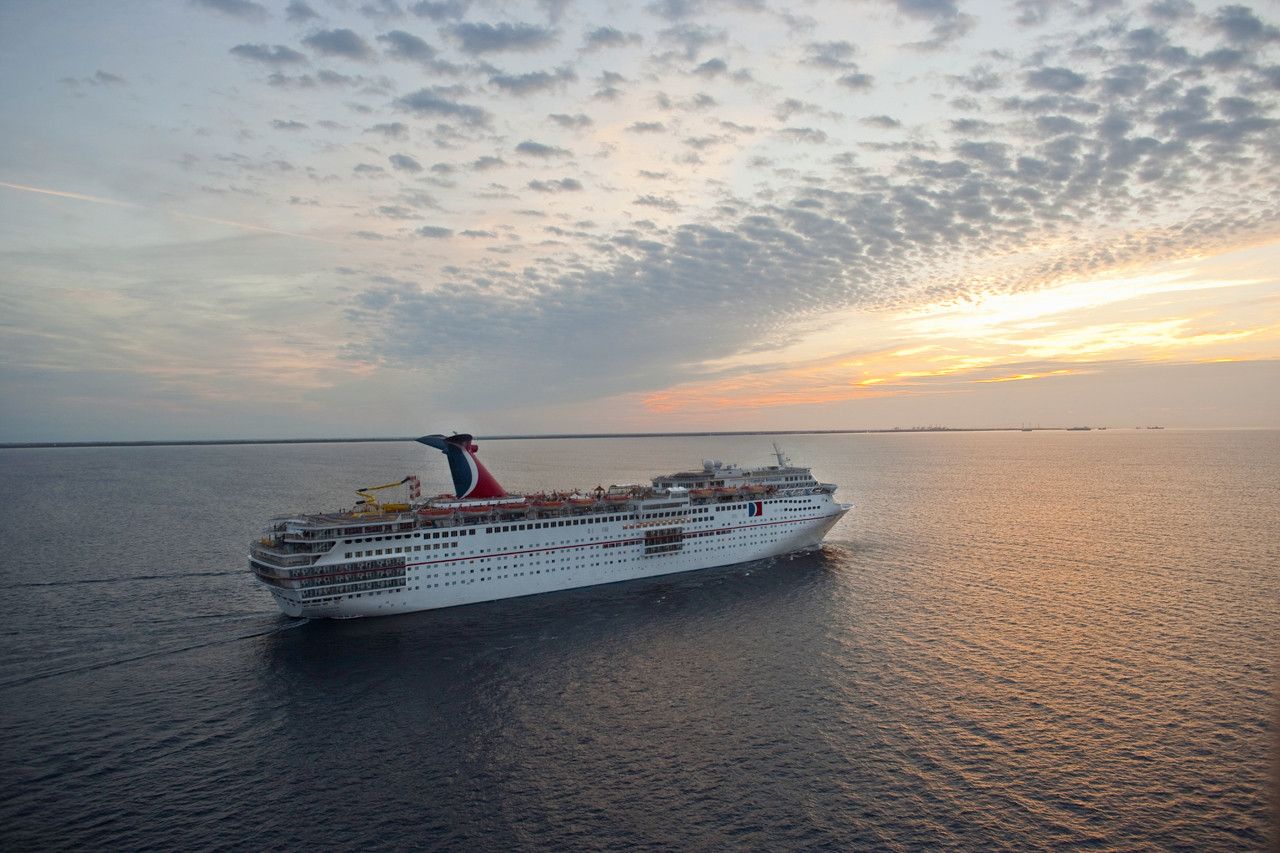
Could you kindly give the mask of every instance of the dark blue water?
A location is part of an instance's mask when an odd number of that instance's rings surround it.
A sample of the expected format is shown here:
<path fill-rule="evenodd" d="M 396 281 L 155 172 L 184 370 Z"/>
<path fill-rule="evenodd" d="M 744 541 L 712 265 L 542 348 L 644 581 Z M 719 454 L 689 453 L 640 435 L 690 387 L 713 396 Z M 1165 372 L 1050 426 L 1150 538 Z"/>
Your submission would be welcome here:
<path fill-rule="evenodd" d="M 354 488 L 421 472 L 427 494 L 447 488 L 443 457 L 410 444 L 24 450 L 0 451 L 5 622 L 0 657 L 0 839 L 5 850 L 1188 850 L 1262 850 L 1272 841 L 1270 768 L 1280 627 L 1280 432 L 1109 431 L 787 437 L 784 449 L 856 505 L 818 553 L 691 575 L 443 611 L 360 621 L 309 623 L 280 616 L 246 571 L 246 544 L 272 513 L 349 505 Z M 481 456 L 508 489 L 595 487 L 696 466 L 706 457 L 751 464 L 769 461 L 765 438 L 482 442 Z"/>

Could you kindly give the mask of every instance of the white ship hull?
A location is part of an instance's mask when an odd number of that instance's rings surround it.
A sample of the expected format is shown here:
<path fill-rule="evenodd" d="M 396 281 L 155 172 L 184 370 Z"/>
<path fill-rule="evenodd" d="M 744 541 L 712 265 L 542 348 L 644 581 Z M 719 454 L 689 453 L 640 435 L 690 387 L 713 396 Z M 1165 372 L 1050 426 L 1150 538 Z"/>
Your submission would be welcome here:
<path fill-rule="evenodd" d="M 814 482 L 805 469 L 779 465 L 761 469 L 705 469 L 700 482 L 698 472 L 655 479 L 653 488 L 632 487 L 629 494 L 530 503 L 516 496 L 478 500 L 463 498 L 414 503 L 391 512 L 361 512 L 277 519 L 268 535 L 251 546 L 250 566 L 284 613 L 294 617 L 337 618 L 385 615 L 442 608 L 731 565 L 814 548 L 850 507 L 834 500 L 835 486 Z M 685 489 L 678 482 L 728 484 L 728 488 Z"/>

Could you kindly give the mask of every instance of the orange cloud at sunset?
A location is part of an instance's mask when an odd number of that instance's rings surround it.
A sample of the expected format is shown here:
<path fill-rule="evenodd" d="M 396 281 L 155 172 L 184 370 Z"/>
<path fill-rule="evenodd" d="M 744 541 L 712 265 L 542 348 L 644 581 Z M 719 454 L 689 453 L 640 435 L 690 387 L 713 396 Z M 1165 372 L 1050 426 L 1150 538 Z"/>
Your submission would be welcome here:
<path fill-rule="evenodd" d="M 1205 269 L 1153 274 L 1138 279 L 1076 283 L 1059 292 L 1040 292 L 991 297 L 963 305 L 947 305 L 877 317 L 887 343 L 871 351 L 831 351 L 811 357 L 798 350 L 771 363 L 723 362 L 714 365 L 717 378 L 683 383 L 643 397 L 643 407 L 650 412 L 728 411 L 973 391 L 973 384 L 997 385 L 1098 372 L 1106 362 L 1145 363 L 1225 361 L 1280 357 L 1280 302 L 1257 280 L 1204 279 L 1211 267 Z M 840 343 L 842 327 L 837 326 L 814 338 L 828 345 Z M 864 335 L 867 329 L 851 316 L 848 336 Z M 902 346 L 902 341 L 927 340 L 925 344 Z"/>

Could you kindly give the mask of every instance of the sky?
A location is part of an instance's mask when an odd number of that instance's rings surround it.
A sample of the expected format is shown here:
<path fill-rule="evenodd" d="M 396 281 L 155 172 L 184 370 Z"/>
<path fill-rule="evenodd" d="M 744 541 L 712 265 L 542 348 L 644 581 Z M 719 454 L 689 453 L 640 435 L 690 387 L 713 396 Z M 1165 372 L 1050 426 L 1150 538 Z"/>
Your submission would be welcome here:
<path fill-rule="evenodd" d="M 0 5 L 0 252 L 0 442 L 595 432 L 1054 426 L 1280 427 L 1280 7 L 1167 0 L 661 0 L 630 2 L 459 0 L 8 0 Z"/>

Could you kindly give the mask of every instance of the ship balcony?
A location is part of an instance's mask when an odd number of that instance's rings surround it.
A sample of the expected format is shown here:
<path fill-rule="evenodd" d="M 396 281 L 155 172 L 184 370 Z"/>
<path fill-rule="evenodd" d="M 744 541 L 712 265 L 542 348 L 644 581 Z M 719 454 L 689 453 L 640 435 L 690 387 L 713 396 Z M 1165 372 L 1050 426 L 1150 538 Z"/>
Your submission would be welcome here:
<path fill-rule="evenodd" d="M 282 531 L 269 530 L 267 536 L 275 541 L 294 544 L 295 546 L 314 549 L 318 547 L 328 548 L 342 533 L 336 529 L 290 529 Z"/>
<path fill-rule="evenodd" d="M 251 555 L 253 559 L 263 564 L 285 569 L 312 566 L 322 555 L 302 552 L 283 551 L 263 543 L 254 543 L 251 547 Z"/>
<path fill-rule="evenodd" d="M 254 546 L 266 548 L 278 553 L 285 554 L 303 553 L 308 554 L 321 554 L 326 553 L 332 549 L 337 541 L 333 539 L 316 540 L 312 539 L 298 539 L 269 530 Z"/>

